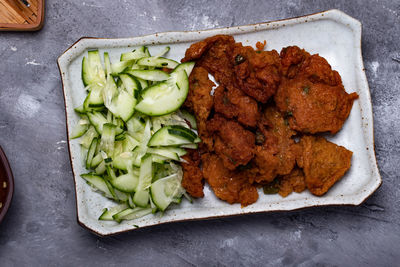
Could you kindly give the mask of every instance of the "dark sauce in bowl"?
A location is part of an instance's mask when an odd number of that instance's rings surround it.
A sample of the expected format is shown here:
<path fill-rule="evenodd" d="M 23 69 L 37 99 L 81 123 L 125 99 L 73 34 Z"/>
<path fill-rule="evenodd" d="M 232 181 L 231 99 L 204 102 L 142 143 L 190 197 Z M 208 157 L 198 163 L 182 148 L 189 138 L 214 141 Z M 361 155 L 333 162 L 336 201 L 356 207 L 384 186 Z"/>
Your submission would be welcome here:
<path fill-rule="evenodd" d="M 13 177 L 12 172 L 5 154 L 0 145 L 0 222 L 1 222 L 5 215 L 10 205 L 12 199 L 13 193 L 13 186 L 14 188 Z"/>

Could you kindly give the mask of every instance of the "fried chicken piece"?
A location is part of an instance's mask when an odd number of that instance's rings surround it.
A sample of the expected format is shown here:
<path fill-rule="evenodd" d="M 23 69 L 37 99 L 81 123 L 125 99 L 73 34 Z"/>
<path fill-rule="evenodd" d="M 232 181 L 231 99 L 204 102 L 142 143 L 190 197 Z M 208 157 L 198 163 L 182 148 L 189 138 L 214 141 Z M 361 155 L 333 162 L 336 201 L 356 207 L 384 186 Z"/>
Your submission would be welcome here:
<path fill-rule="evenodd" d="M 218 156 L 222 159 L 224 165 L 228 170 L 233 170 L 240 165 L 245 165 L 254 157 L 255 137 L 253 133 L 245 129 L 238 123 L 234 121 L 225 119 L 221 115 L 217 114 L 208 122 L 207 128 L 210 134 L 214 134 L 214 150 Z"/>
<path fill-rule="evenodd" d="M 354 100 L 358 98 L 357 93 L 347 94 L 343 86 L 340 76 L 337 72 L 332 70 L 328 62 L 323 58 L 318 55 L 310 55 L 297 47 L 290 47 L 282 50 L 281 54 L 282 60 L 283 72 L 286 77 L 282 79 L 281 83 L 274 99 L 279 110 L 290 116 L 289 121 L 290 127 L 295 130 L 305 133 L 313 133 L 328 132 L 335 134 L 341 129 L 351 110 Z"/>
<path fill-rule="evenodd" d="M 257 102 L 252 98 L 243 93 L 241 90 L 233 86 L 227 87 L 221 85 L 215 90 L 214 97 L 214 107 L 215 111 L 221 114 L 225 117 L 229 119 L 236 118 L 238 122 L 245 126 L 255 127 L 260 117 L 260 114 Z"/>
<path fill-rule="evenodd" d="M 234 77 L 233 64 L 231 61 L 231 54 L 234 48 L 235 42 L 234 37 L 227 35 L 215 35 L 217 36 L 209 37 L 202 41 L 193 44 L 185 51 L 185 56 L 182 60 L 182 62 L 197 60 L 196 65 L 204 68 L 213 75 L 215 79 L 218 83 L 226 85 L 230 85 L 234 83 Z"/>
<path fill-rule="evenodd" d="M 190 85 L 188 96 L 184 104 L 184 106 L 194 113 L 197 121 L 199 135 L 202 140 L 202 143 L 210 150 L 212 150 L 213 144 L 213 139 L 208 135 L 206 123 L 211 111 L 214 104 L 213 98 L 210 94 L 212 88 L 215 84 L 208 78 L 208 74 L 207 70 L 201 67 L 196 66 L 193 70 L 189 77 L 189 87 Z"/>
<path fill-rule="evenodd" d="M 262 143 L 262 146 L 256 146 L 255 155 L 253 162 L 254 166 L 250 172 L 256 173 L 255 178 L 255 182 L 260 183 L 270 182 L 274 180 L 277 175 L 285 175 L 290 173 L 294 166 L 296 158 L 295 143 L 292 138 L 296 133 L 292 130 L 291 130 L 281 113 L 273 106 L 268 106 L 265 111 L 262 118 L 259 123 L 257 137 L 258 135 L 257 141 Z"/>
<path fill-rule="evenodd" d="M 306 189 L 305 179 L 303 171 L 300 169 L 295 167 L 290 173 L 279 178 L 279 192 L 278 192 L 282 197 L 286 197 L 287 196 L 291 193 L 293 192 L 300 193 Z"/>
<path fill-rule="evenodd" d="M 232 62 L 234 62 L 234 70 L 236 75 L 237 83 L 244 92 L 258 101 L 264 103 L 277 91 L 281 78 L 281 65 L 279 55 L 276 50 L 268 51 L 255 51 L 251 46 L 244 46 L 240 43 L 236 43 L 232 56 Z"/>
<path fill-rule="evenodd" d="M 306 185 L 312 194 L 320 196 L 326 193 L 336 182 L 340 180 L 350 167 L 351 163 L 352 152 L 343 147 L 330 142 L 324 138 L 319 136 L 303 136 L 301 139 L 300 144 L 302 148 L 302 154 L 297 160 L 299 167 L 303 168 Z"/>
<path fill-rule="evenodd" d="M 246 206 L 251 204 L 257 201 L 258 197 L 258 193 L 256 188 L 254 185 L 250 184 L 246 176 L 239 172 L 233 172 L 227 169 L 224 165 L 221 158 L 214 154 L 202 154 L 203 174 L 205 178 L 211 187 L 217 197 L 231 204 L 236 203 L 241 203 L 242 206 Z"/>
<path fill-rule="evenodd" d="M 183 174 L 182 185 L 189 194 L 193 197 L 200 198 L 204 196 L 203 188 L 204 184 L 204 180 L 201 169 L 199 167 L 201 160 L 200 155 L 198 150 L 187 149 L 188 153 L 181 157 L 187 162 L 182 162 L 181 165 L 183 169 Z"/>

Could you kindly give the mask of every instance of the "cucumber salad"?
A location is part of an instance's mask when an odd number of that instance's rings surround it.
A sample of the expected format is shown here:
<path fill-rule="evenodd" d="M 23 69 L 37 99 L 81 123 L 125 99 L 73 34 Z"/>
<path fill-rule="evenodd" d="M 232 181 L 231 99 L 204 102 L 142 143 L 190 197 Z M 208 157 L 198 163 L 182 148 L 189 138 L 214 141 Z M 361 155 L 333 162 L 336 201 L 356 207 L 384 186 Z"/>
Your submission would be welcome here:
<path fill-rule="evenodd" d="M 196 149 L 200 139 L 197 134 L 195 117 L 184 110 L 179 109 L 187 97 L 189 86 L 188 77 L 194 66 L 194 62 L 179 63 L 173 60 L 163 57 L 169 50 L 168 46 L 159 55 L 151 56 L 147 47 L 143 46 L 129 52 L 121 54 L 119 62 L 111 62 L 108 52 L 104 52 L 103 60 L 98 50 L 89 51 L 82 61 L 82 79 L 87 95 L 82 105 L 74 109 L 81 118 L 69 137 L 72 139 L 79 138 L 85 158 L 84 164 L 88 172 L 80 175 L 95 190 L 116 202 L 114 207 L 104 209 L 99 219 L 119 222 L 138 218 L 152 213 L 163 212 L 173 203 L 180 203 L 184 195 L 190 200 L 181 184 L 183 173 L 179 162 L 184 161 L 181 157 L 186 154 L 185 148 Z"/>

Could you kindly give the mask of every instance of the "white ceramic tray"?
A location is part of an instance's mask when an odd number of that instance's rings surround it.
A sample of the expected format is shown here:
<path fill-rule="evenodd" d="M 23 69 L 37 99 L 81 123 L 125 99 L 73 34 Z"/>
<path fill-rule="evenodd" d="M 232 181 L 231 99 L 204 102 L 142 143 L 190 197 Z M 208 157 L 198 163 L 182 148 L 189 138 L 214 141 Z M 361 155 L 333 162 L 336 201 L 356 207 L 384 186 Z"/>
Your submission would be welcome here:
<path fill-rule="evenodd" d="M 77 122 L 78 118 L 73 109 L 81 104 L 85 96 L 85 92 L 81 79 L 81 60 L 89 49 L 99 48 L 101 52 L 109 51 L 112 60 L 116 61 L 121 52 L 129 51 L 138 46 L 148 45 L 151 53 L 155 54 L 168 44 L 171 48 L 168 56 L 179 61 L 184 55 L 185 51 L 192 43 L 217 34 L 226 34 L 233 35 L 236 41 L 253 46 L 259 41 L 267 40 L 267 50 L 275 49 L 279 51 L 284 47 L 291 45 L 297 45 L 312 53 L 317 53 L 326 58 L 333 68 L 340 73 L 347 92 L 357 92 L 360 97 L 355 101 L 351 113 L 342 130 L 336 135 L 328 138 L 335 143 L 344 146 L 354 152 L 352 160 L 352 167 L 341 180 L 323 197 L 312 196 L 307 190 L 301 194 L 293 193 L 285 198 L 275 195 L 264 195 L 260 190 L 260 196 L 257 202 L 242 209 L 239 204 L 231 205 L 217 199 L 206 184 L 205 189 L 205 198 L 196 200 L 191 204 L 185 201 L 178 207 L 173 207 L 161 217 L 157 215 L 151 215 L 132 221 L 125 221 L 120 224 L 97 220 L 103 208 L 116 205 L 92 190 L 79 175 L 86 172 L 83 166 L 78 140 L 68 140 L 72 168 L 75 182 L 78 223 L 99 235 L 108 235 L 135 229 L 169 222 L 221 217 L 260 212 L 291 210 L 315 206 L 332 205 L 359 205 L 381 185 L 381 179 L 377 166 L 374 151 L 373 122 L 370 94 L 364 70 L 361 49 L 361 23 L 338 10 L 331 10 L 302 17 L 272 22 L 243 26 L 192 32 L 166 32 L 140 37 L 115 39 L 81 38 L 58 58 L 58 63 L 63 83 L 68 133 Z"/>

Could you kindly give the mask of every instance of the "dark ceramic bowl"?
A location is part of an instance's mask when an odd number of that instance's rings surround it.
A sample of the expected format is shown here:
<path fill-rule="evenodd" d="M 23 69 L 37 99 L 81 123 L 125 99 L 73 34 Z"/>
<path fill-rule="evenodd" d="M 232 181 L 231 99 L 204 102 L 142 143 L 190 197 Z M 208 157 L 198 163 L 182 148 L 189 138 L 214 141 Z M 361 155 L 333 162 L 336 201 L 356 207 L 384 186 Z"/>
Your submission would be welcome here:
<path fill-rule="evenodd" d="M 0 210 L 0 222 L 2 221 L 6 214 L 10 206 L 12 200 L 14 188 L 14 181 L 12 172 L 9 164 L 5 154 L 0 145 L 0 201 L 2 204 Z M 6 182 L 5 187 L 3 182 Z"/>

